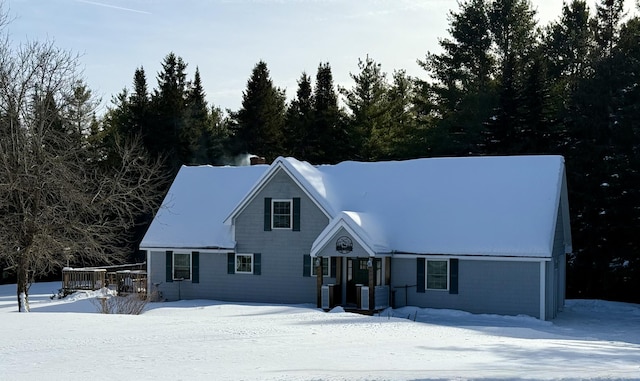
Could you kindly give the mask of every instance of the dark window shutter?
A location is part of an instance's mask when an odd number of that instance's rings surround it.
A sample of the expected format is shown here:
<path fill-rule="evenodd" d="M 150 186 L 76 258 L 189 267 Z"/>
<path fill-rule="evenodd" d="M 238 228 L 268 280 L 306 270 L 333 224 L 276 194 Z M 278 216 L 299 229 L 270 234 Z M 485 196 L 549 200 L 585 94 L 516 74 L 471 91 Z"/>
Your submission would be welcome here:
<path fill-rule="evenodd" d="M 300 231 L 300 198 L 293 198 L 293 221 L 292 230 L 295 231 Z"/>
<path fill-rule="evenodd" d="M 271 231 L 271 198 L 265 198 L 264 201 L 264 231 Z"/>
<path fill-rule="evenodd" d="M 303 276 L 306 277 L 310 277 L 311 275 L 311 259 L 310 255 L 305 254 L 304 256 L 303 254 Z"/>
<path fill-rule="evenodd" d="M 335 278 L 336 276 L 336 268 L 337 258 L 335 257 L 331 257 L 329 258 L 330 262 L 330 272 L 329 274 L 331 278 Z"/>
<path fill-rule="evenodd" d="M 173 252 L 171 251 L 166 251 L 166 282 L 173 282 L 173 267 L 172 263 L 173 257 Z"/>
<path fill-rule="evenodd" d="M 199 283 L 199 253 L 198 251 L 194 251 L 191 256 L 192 258 L 192 283 Z"/>
<path fill-rule="evenodd" d="M 459 263 L 458 259 L 450 259 L 449 263 L 450 267 L 450 278 L 449 293 L 452 294 L 458 294 L 458 273 Z"/>
<path fill-rule="evenodd" d="M 424 293 L 425 291 L 425 270 L 426 272 L 425 259 L 423 258 L 417 258 L 417 292 L 420 293 Z"/>
<path fill-rule="evenodd" d="M 228 274 L 235 274 L 235 253 L 228 253 Z"/>
<path fill-rule="evenodd" d="M 256 275 L 261 275 L 261 253 L 254 253 L 253 258 L 253 274 Z"/>

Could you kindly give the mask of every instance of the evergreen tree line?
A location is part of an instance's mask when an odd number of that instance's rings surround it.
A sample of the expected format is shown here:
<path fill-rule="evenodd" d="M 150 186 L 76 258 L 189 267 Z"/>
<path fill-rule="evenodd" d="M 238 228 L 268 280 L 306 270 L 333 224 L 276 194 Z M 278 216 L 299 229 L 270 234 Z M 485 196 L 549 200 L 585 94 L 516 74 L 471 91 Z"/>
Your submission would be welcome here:
<path fill-rule="evenodd" d="M 388 75 L 372 57 L 359 60 L 357 73 L 351 73 L 352 88 L 335 86 L 330 63 L 320 62 L 314 79 L 304 71 L 300 76 L 295 95 L 288 101 L 284 90 L 273 84 L 266 62 L 257 62 L 247 82 L 239 111 L 224 110 L 207 103 L 198 68 L 191 80 L 186 77 L 187 64 L 172 52 L 164 58 L 155 89 L 150 89 L 143 67 L 135 70 L 132 91 L 125 89 L 114 97 L 106 115 L 96 122 L 90 137 L 107 163 L 111 147 L 138 138 L 149 153 L 164 159 L 166 174 L 174 175 L 181 164 L 230 164 L 237 155 L 250 153 L 272 160 L 279 155 L 291 156 L 317 164 L 354 160 L 367 161 L 404 159 L 420 157 L 525 154 L 561 154 L 566 158 L 574 252 L 568 263 L 568 297 L 604 298 L 640 302 L 640 173 L 640 18 L 623 15 L 623 0 L 600 0 L 592 12 L 584 0 L 563 1 L 562 14 L 547 25 L 538 25 L 535 12 L 529 0 L 462 0 L 449 15 L 448 35 L 438 41 L 442 49 L 419 60 L 425 76 L 415 79 L 399 69 Z"/>

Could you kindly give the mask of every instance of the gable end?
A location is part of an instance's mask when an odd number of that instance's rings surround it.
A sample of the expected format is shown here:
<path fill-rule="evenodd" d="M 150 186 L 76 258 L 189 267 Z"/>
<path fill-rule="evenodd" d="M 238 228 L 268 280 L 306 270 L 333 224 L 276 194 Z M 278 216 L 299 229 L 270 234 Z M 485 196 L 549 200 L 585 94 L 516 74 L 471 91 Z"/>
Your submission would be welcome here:
<path fill-rule="evenodd" d="M 327 218 L 331 219 L 332 217 L 330 212 L 318 198 L 312 190 L 306 188 L 298 177 L 299 174 L 293 169 L 288 168 L 284 163 L 284 158 L 278 158 L 250 190 L 224 221 L 225 224 L 233 224 L 236 218 L 272 179 L 281 171 L 291 178 L 291 179 L 309 198 L 323 213 Z"/>

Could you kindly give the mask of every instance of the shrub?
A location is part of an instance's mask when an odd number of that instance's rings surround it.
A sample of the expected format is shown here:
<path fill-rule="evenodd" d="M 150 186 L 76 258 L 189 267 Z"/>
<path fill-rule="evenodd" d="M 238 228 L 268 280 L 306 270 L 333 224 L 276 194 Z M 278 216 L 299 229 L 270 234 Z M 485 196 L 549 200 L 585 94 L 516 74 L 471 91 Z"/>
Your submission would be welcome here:
<path fill-rule="evenodd" d="M 124 296 L 99 296 L 95 298 L 95 304 L 99 313 L 108 314 L 123 314 L 138 315 L 143 312 L 148 302 L 147 298 L 143 296 L 135 294 Z"/>

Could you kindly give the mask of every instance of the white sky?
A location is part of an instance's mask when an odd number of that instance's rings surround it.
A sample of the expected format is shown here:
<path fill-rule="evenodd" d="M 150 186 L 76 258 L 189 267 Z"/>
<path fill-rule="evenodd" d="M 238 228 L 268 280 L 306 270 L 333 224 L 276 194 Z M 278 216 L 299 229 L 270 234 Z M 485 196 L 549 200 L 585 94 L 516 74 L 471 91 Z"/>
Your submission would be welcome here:
<path fill-rule="evenodd" d="M 79 53 L 87 82 L 96 95 L 101 96 L 105 104 L 125 87 L 131 89 L 135 68 L 143 66 L 146 72 L 149 88 L 156 88 L 156 77 L 163 59 L 169 52 L 174 52 L 188 63 L 188 77 L 192 78 L 195 67 L 199 67 L 208 100 L 223 108 L 238 109 L 251 70 L 260 59 L 266 61 L 276 86 L 286 89 L 289 98 L 295 95 L 297 80 L 304 70 L 314 79 L 319 62 L 331 63 L 335 84 L 351 87 L 349 72 L 357 72 L 358 58 L 370 57 L 382 64 L 383 70 L 390 74 L 395 69 L 405 69 L 410 75 L 425 76 L 415 60 L 423 58 L 426 52 L 438 50 L 438 38 L 446 37 L 448 9 L 458 9 L 456 0 L 136 0 L 0 0 L 15 19 L 8 27 L 13 41 L 53 39 L 59 47 Z M 560 15 L 562 0 L 531 0 L 538 11 L 538 17 L 544 24 Z M 626 0 L 628 10 L 633 9 L 633 0 Z"/>

